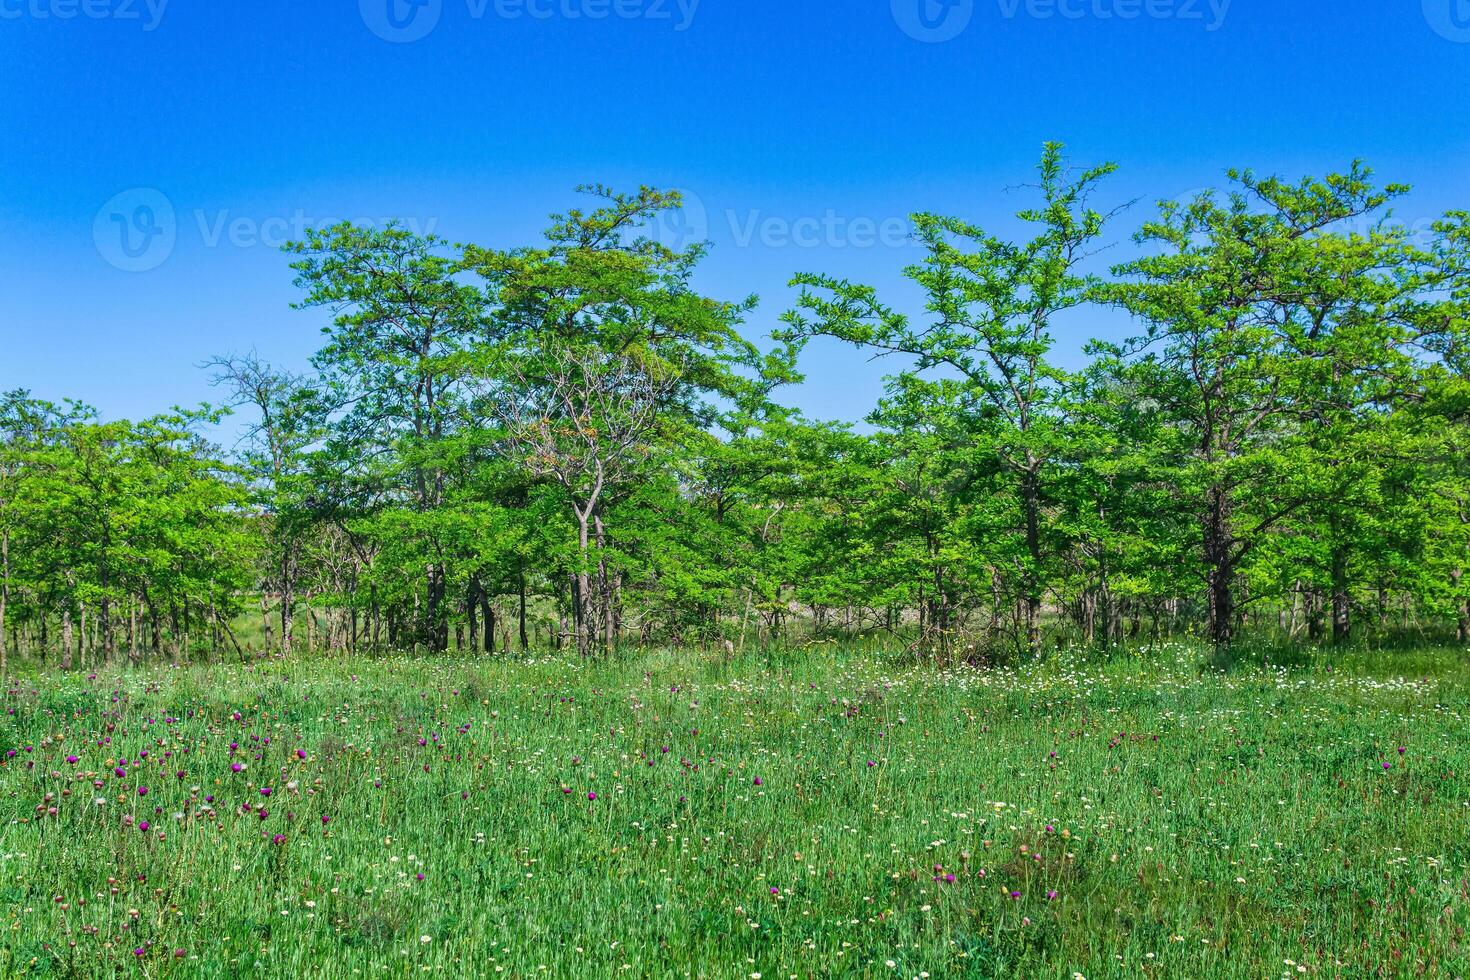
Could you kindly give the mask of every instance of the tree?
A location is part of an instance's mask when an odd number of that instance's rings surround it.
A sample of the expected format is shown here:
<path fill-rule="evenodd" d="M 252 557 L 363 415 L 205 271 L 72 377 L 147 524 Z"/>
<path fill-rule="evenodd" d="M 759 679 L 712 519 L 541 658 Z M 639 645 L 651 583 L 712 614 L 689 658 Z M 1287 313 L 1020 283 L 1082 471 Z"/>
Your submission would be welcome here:
<path fill-rule="evenodd" d="M 905 271 L 924 290 L 930 322 L 920 326 L 880 301 L 874 289 L 829 276 L 804 274 L 792 280 L 802 290 L 796 309 L 786 314 L 787 337 L 796 341 L 826 335 L 879 353 L 911 357 L 916 372 L 939 370 L 957 376 L 966 387 L 961 402 L 969 412 L 992 413 L 1004 429 L 994 440 L 994 450 L 1012 475 L 1020 519 L 1014 556 L 1003 564 L 1015 568 L 1027 648 L 1040 649 L 1040 621 L 1050 559 L 1046 523 L 1048 467 L 1057 447 L 1055 400 L 1066 375 L 1048 362 L 1054 317 L 1086 301 L 1093 280 L 1078 270 L 1109 218 L 1089 205 L 1097 183 L 1116 168 L 1108 164 L 1069 174 L 1058 143 L 1047 143 L 1039 167 L 1041 204 L 1017 215 L 1038 231 L 1030 241 L 1016 244 L 991 235 L 977 225 L 955 218 L 920 213 L 912 218 L 927 254 L 924 262 Z"/>
<path fill-rule="evenodd" d="M 263 511 L 263 531 L 270 570 L 262 582 L 261 604 L 267 645 L 271 643 L 268 609 L 269 584 L 272 577 L 279 597 L 280 652 L 285 655 L 292 653 L 296 583 L 304 534 L 308 533 L 314 516 L 308 504 L 313 487 L 308 451 L 325 437 L 330 410 L 316 388 L 304 377 L 275 369 L 253 354 L 218 357 L 207 365 L 215 370 L 213 384 L 229 389 L 234 407 L 246 407 L 254 413 L 236 453 L 252 480 L 256 500 Z"/>
<path fill-rule="evenodd" d="M 1239 186 L 1222 205 L 1208 192 L 1187 203 L 1163 202 L 1158 219 L 1146 223 L 1136 240 L 1162 250 L 1121 265 L 1114 272 L 1124 280 L 1100 288 L 1097 294 L 1136 315 L 1147 325 L 1148 333 L 1128 344 L 1107 349 L 1111 357 L 1136 357 L 1153 382 L 1150 392 L 1164 404 L 1176 425 L 1187 427 L 1195 439 L 1188 489 L 1197 502 L 1201 562 L 1208 600 L 1210 634 L 1217 645 L 1229 645 L 1238 622 L 1238 578 L 1244 561 L 1282 521 L 1307 505 L 1311 497 L 1308 463 L 1312 449 L 1305 425 L 1322 405 L 1322 364 L 1355 380 L 1361 376 L 1333 355 L 1346 353 L 1351 342 L 1333 329 L 1339 320 L 1351 326 L 1377 322 L 1361 308 L 1381 299 L 1370 295 L 1384 242 L 1350 243 L 1352 271 L 1345 271 L 1330 258 L 1340 243 L 1331 233 L 1332 226 L 1378 211 L 1404 188 L 1375 188 L 1366 169 L 1356 164 L 1348 172 L 1292 184 L 1233 170 L 1229 176 Z"/>
<path fill-rule="evenodd" d="M 556 217 L 544 247 L 503 251 L 469 248 L 466 263 L 484 279 L 492 326 L 485 344 L 470 359 L 477 376 L 478 412 L 498 426 L 501 449 L 563 488 L 577 525 L 577 558 L 571 577 L 575 634 L 581 651 L 616 642 L 620 585 L 608 567 L 610 538 L 605 513 L 656 451 L 717 418 L 716 399 L 749 408 L 762 402 L 788 362 L 763 356 L 739 335 L 739 324 L 754 300 L 728 304 L 702 296 L 690 282 L 704 250 L 702 243 L 676 253 L 640 233 L 658 214 L 680 207 L 679 196 L 645 188 L 630 196 L 591 186 L 600 207 Z"/>
<path fill-rule="evenodd" d="M 302 257 L 294 265 L 297 285 L 308 293 L 297 308 L 328 307 L 334 315 L 327 342 L 313 360 L 334 403 L 340 405 L 326 449 L 333 495 L 365 507 L 408 505 L 421 514 L 430 514 L 443 504 L 450 474 L 440 451 L 461 415 L 462 379 L 457 358 L 471 340 L 482 336 L 484 304 L 480 291 L 456 278 L 463 269 L 457 257 L 445 254 L 446 243 L 433 236 L 419 236 L 393 224 L 378 230 L 343 223 L 327 230 L 310 230 L 303 241 L 290 244 L 287 250 Z M 437 651 L 448 647 L 447 568 L 431 522 L 418 523 L 425 550 L 425 609 L 416 627 L 418 638 Z"/>

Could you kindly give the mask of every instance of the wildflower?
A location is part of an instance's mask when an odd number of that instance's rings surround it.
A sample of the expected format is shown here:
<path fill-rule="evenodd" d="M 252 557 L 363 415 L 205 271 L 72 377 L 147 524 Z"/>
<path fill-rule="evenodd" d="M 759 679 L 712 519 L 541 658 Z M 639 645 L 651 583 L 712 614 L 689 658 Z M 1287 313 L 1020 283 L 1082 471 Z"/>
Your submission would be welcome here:
<path fill-rule="evenodd" d="M 597 798 L 597 793 L 594 791 L 589 791 L 586 798 L 590 801 L 595 801 Z"/>

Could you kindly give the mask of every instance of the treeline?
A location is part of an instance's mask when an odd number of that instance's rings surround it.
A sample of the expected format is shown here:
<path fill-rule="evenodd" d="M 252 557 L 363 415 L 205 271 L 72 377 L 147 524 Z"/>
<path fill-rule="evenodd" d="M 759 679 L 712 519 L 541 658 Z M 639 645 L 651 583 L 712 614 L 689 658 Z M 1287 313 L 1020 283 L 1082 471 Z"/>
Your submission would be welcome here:
<path fill-rule="evenodd" d="M 1134 255 L 1103 271 L 1097 258 L 1123 213 L 1092 204 L 1113 167 L 1075 170 L 1048 144 L 1020 241 L 942 214 L 912 216 L 922 257 L 905 272 L 927 300 L 910 316 L 864 284 L 812 272 L 796 276 L 799 297 L 764 347 L 741 334 L 754 300 L 709 298 L 693 282 L 705 245 L 672 251 L 648 231 L 678 195 L 590 188 L 595 206 L 555 217 L 542 245 L 508 250 L 454 246 L 398 228 L 323 228 L 291 246 L 303 308 L 327 310 L 332 321 L 306 375 L 276 370 L 250 354 L 213 361 L 215 381 L 250 422 L 245 440 L 225 453 L 198 435 L 220 412 L 176 413 L 140 423 L 102 423 L 85 408 L 8 395 L 0 420 L 0 643 L 73 662 L 240 646 L 241 616 L 258 622 L 243 645 L 272 650 L 572 646 L 586 653 L 628 642 L 752 646 L 804 636 L 884 632 L 920 650 L 1036 651 L 1052 638 L 1104 644 L 1193 630 L 1228 645 L 1244 627 L 1322 641 L 1406 629 L 1470 639 L 1470 462 L 1469 458 L 1470 215 L 1456 211 L 1414 236 L 1389 219 L 1404 186 L 1378 184 L 1364 167 L 1297 183 L 1233 172 L 1225 189 L 1159 205 L 1136 233 Z M 798 381 L 803 346 L 823 336 L 894 358 L 896 371 L 864 428 L 811 421 L 780 404 L 780 388 Z M 1124 310 L 1138 327 L 1134 340 L 1092 343 L 1082 370 L 1063 370 L 1052 357 L 1055 321 L 1091 307 Z"/>

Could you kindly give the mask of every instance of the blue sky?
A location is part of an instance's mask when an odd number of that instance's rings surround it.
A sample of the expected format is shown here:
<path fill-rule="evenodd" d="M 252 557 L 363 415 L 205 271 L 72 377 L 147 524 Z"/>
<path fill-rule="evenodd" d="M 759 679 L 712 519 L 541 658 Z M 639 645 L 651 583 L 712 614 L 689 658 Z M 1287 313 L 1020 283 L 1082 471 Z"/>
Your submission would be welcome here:
<path fill-rule="evenodd" d="M 761 295 L 749 331 L 764 336 L 788 304 L 791 273 L 820 270 L 876 283 L 907 303 L 898 272 L 915 255 L 900 226 L 911 210 L 941 210 L 1007 229 L 1043 140 L 1063 139 L 1078 162 L 1116 161 L 1122 169 L 1102 194 L 1108 203 L 1141 200 L 1113 229 L 1120 244 L 1155 201 L 1217 183 L 1231 165 L 1300 177 L 1366 158 L 1384 178 L 1415 185 L 1398 217 L 1419 226 L 1449 207 L 1470 207 L 1470 0 L 418 0 L 0 0 L 0 386 L 89 400 L 109 416 L 136 416 L 214 396 L 199 365 L 212 354 L 246 350 L 300 368 L 320 337 L 321 311 L 295 312 L 287 259 L 274 247 L 304 226 L 337 219 L 400 220 L 453 240 L 505 246 L 533 242 L 549 213 L 571 205 L 579 182 L 680 187 L 692 196 L 692 222 L 715 242 L 701 282 L 715 296 Z M 810 381 L 787 397 L 815 417 L 859 419 L 878 396 L 885 366 L 833 345 L 814 345 L 805 363 Z M 1086 338 L 1127 330 L 1116 318 L 1089 311 L 1058 325 L 1060 355 L 1072 360 Z M 113 216 L 134 222 L 129 255 Z"/>

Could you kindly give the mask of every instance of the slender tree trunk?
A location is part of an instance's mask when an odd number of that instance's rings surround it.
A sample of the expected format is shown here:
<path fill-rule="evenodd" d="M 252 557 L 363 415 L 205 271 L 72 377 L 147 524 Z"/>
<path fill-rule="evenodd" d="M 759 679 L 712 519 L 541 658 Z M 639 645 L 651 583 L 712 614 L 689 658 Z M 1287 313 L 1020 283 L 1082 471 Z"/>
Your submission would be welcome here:
<path fill-rule="evenodd" d="M 0 682 L 7 676 L 9 650 L 6 632 L 6 616 L 10 589 L 9 534 L 8 529 L 0 532 Z"/>
<path fill-rule="evenodd" d="M 445 569 L 442 564 L 434 563 L 429 566 L 427 577 L 427 591 L 426 628 L 428 647 L 435 652 L 442 652 L 448 649 L 449 628 L 444 608 L 444 600 L 446 585 Z"/>
<path fill-rule="evenodd" d="M 263 624 L 264 648 L 268 652 L 273 647 L 273 628 L 270 612 L 268 592 L 262 590 L 260 604 Z"/>
<path fill-rule="evenodd" d="M 493 654 L 495 650 L 495 641 L 496 617 L 489 593 L 477 584 L 476 590 L 481 614 L 484 624 L 484 632 L 483 649 L 486 654 Z"/>
<path fill-rule="evenodd" d="M 68 605 L 62 612 L 62 658 L 61 665 L 63 670 L 70 670 L 72 665 L 72 653 L 73 631 L 71 610 Z"/>
<path fill-rule="evenodd" d="M 599 554 L 598 571 L 598 589 L 601 611 L 602 643 L 606 649 L 612 649 L 616 643 L 617 621 L 617 598 L 613 577 L 609 572 L 605 555 L 607 543 L 606 529 L 601 517 L 594 517 L 596 546 Z"/>
<path fill-rule="evenodd" d="M 1024 591 L 1024 611 L 1027 647 L 1033 655 L 1039 654 L 1041 649 L 1040 621 L 1042 609 L 1041 553 L 1040 530 L 1040 496 L 1039 461 L 1028 451 L 1021 483 L 1021 498 L 1025 528 L 1026 545 L 1030 564 L 1023 577 Z"/>
<path fill-rule="evenodd" d="M 1235 598 L 1233 590 L 1234 564 L 1232 553 L 1234 544 L 1231 522 L 1232 509 L 1228 491 L 1218 487 L 1209 491 L 1203 541 L 1209 597 L 1209 630 L 1211 638 L 1217 647 L 1227 647 L 1233 639 L 1236 616 Z"/>
<path fill-rule="evenodd" d="M 519 641 L 522 652 L 527 651 L 529 647 L 527 629 L 527 600 L 524 567 L 519 568 L 518 582 L 519 602 L 518 614 L 519 622 Z"/>
<path fill-rule="evenodd" d="M 1332 557 L 1332 594 L 1331 598 L 1333 637 L 1334 645 L 1342 645 L 1348 641 L 1351 628 L 1351 611 L 1347 572 L 1346 558 L 1341 547 L 1334 545 Z"/>
<path fill-rule="evenodd" d="M 294 590 L 293 586 L 294 572 L 293 564 L 288 547 L 283 554 L 280 571 L 280 622 L 281 626 L 280 641 L 280 652 L 284 655 L 291 655 L 293 646 L 294 622 Z M 269 634 L 266 641 L 269 643 Z"/>
<path fill-rule="evenodd" d="M 468 630 L 468 638 L 469 646 L 472 651 L 479 648 L 479 620 L 477 612 L 479 601 L 480 586 L 478 576 L 471 575 L 465 601 L 465 611 Z"/>
<path fill-rule="evenodd" d="M 1459 599 L 1456 604 L 1457 612 L 1457 627 L 1456 636 L 1458 641 L 1463 643 L 1470 640 L 1470 603 L 1463 599 Z M 1463 569 L 1457 567 L 1451 571 L 1450 576 L 1454 592 L 1458 595 L 1463 577 Z"/>
<path fill-rule="evenodd" d="M 590 513 L 579 511 L 577 515 L 579 528 L 579 564 L 574 581 L 574 625 L 578 652 L 584 656 L 590 653 L 593 639 L 593 598 L 591 594 L 591 578 L 587 569 L 590 558 Z"/>

